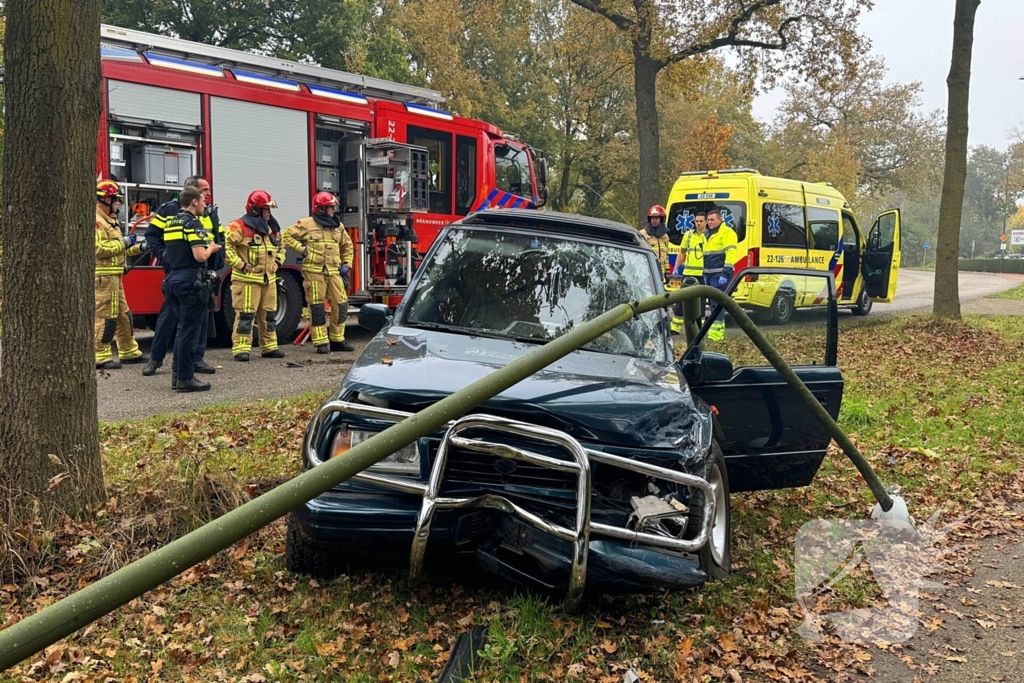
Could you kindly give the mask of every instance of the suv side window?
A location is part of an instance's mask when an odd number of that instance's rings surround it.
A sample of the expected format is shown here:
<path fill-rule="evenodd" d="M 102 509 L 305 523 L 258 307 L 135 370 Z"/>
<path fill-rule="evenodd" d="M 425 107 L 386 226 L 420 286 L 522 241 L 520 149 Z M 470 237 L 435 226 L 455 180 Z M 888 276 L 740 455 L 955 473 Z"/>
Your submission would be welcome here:
<path fill-rule="evenodd" d="M 801 249 L 807 249 L 807 235 L 805 227 L 805 220 L 804 207 L 799 205 L 765 202 L 762 209 L 762 245 L 766 247 L 785 247 Z"/>

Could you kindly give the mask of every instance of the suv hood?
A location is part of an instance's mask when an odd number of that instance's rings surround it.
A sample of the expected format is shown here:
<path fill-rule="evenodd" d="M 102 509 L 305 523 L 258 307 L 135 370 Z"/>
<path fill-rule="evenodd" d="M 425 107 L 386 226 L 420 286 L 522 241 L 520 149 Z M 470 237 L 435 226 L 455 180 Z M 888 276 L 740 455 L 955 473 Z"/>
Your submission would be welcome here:
<path fill-rule="evenodd" d="M 623 446 L 704 452 L 710 441 L 711 431 L 710 417 L 699 413 L 673 366 L 624 356 L 578 350 L 480 406 L 479 411 L 556 428 L 587 442 Z M 395 326 L 385 329 L 367 345 L 343 381 L 343 389 L 384 401 L 392 408 L 415 413 L 532 351 L 537 345 L 509 340 Z"/>

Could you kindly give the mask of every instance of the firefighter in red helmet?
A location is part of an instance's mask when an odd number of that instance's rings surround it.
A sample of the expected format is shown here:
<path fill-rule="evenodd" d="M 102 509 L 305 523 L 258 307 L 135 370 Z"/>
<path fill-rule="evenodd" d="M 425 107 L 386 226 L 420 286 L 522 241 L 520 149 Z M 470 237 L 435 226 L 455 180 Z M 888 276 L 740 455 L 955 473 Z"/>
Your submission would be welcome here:
<path fill-rule="evenodd" d="M 666 222 L 667 213 L 662 205 L 654 205 L 648 211 L 646 227 L 640 230 L 641 234 L 655 253 L 661 268 L 663 281 L 667 280 L 670 270 L 669 256 L 670 252 L 670 244 Z"/>
<path fill-rule="evenodd" d="M 352 241 L 336 213 L 339 206 L 339 200 L 329 192 L 318 192 L 313 199 L 311 216 L 302 219 L 283 232 L 284 245 L 302 257 L 303 284 L 312 319 L 311 336 L 317 353 L 325 354 L 331 351 L 355 351 L 354 347 L 345 341 L 345 325 L 348 309 L 347 291 L 354 250 Z M 329 321 L 325 309 L 325 301 L 330 303 L 331 311 Z"/>
<path fill-rule="evenodd" d="M 284 258 L 280 227 L 271 210 L 278 207 L 270 194 L 262 190 L 255 190 L 247 198 L 245 215 L 229 223 L 225 243 L 225 257 L 232 270 L 231 285 L 232 304 L 236 314 L 232 338 L 232 354 L 237 361 L 249 361 L 252 348 L 252 334 L 254 321 L 258 329 L 261 354 L 263 358 L 284 358 L 285 352 L 278 348 L 275 313 L 277 308 L 277 271 Z"/>
<path fill-rule="evenodd" d="M 94 331 L 95 361 L 97 369 L 107 370 L 120 368 L 122 363 L 138 363 L 147 361 L 149 357 L 142 353 L 134 339 L 132 318 L 128 308 L 122 282 L 127 256 L 138 256 L 144 250 L 145 242 L 138 243 L 135 234 L 124 235 L 117 220 L 117 212 L 124 197 L 118 184 L 111 180 L 101 180 L 96 187 L 97 202 L 95 221 L 95 318 Z M 111 341 L 116 341 L 119 357 L 114 359 Z"/>

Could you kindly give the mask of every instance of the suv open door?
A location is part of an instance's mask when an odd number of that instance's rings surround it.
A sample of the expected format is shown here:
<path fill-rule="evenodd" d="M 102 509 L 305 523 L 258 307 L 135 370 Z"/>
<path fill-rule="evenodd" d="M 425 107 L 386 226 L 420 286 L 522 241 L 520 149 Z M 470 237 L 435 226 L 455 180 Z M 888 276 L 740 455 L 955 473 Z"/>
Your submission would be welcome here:
<path fill-rule="evenodd" d="M 901 228 L 900 211 L 896 209 L 879 214 L 868 236 L 862 260 L 862 265 L 867 293 L 875 302 L 890 303 L 895 296 L 901 256 Z"/>
<path fill-rule="evenodd" d="M 825 428 L 734 322 L 726 321 L 726 339 L 719 341 L 704 340 L 717 312 L 717 306 L 679 360 L 680 370 L 694 395 L 704 400 L 715 412 L 722 432 L 717 434 L 726 460 L 731 492 L 804 486 L 812 481 L 823 459 L 831 439 Z M 785 325 L 762 328 L 797 374 L 834 419 L 838 417 L 843 391 L 843 378 L 836 364 L 838 331 L 835 281 L 831 272 L 766 267 L 746 269 L 735 278 L 728 289 L 740 305 L 747 309 L 751 290 L 777 288 L 780 280 L 794 284 L 801 300 L 814 301 L 812 313 L 792 319 Z"/>

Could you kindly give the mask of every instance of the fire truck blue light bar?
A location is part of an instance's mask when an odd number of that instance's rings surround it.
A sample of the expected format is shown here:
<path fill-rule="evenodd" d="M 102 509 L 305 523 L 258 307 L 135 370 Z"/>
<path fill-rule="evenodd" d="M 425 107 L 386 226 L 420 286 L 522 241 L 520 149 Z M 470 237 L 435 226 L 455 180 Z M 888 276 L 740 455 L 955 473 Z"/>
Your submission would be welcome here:
<path fill-rule="evenodd" d="M 321 86 L 316 86 L 307 84 L 310 93 L 314 95 L 337 100 L 353 104 L 365 105 L 368 104 L 367 98 L 360 94 L 326 88 Z"/>
<path fill-rule="evenodd" d="M 452 121 L 454 117 L 451 113 L 441 110 L 414 104 L 406 103 L 405 106 L 408 112 L 428 116 L 439 119 L 448 121 Z"/>
<path fill-rule="evenodd" d="M 297 92 L 301 89 L 297 82 L 244 71 L 232 70 L 235 79 L 242 82 L 254 84 Z"/>
<path fill-rule="evenodd" d="M 225 73 L 219 68 L 211 65 L 174 58 L 148 52 L 144 53 L 148 62 L 153 65 L 193 73 L 223 78 Z"/>

